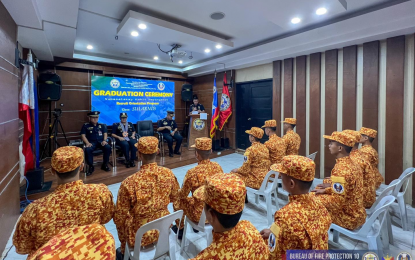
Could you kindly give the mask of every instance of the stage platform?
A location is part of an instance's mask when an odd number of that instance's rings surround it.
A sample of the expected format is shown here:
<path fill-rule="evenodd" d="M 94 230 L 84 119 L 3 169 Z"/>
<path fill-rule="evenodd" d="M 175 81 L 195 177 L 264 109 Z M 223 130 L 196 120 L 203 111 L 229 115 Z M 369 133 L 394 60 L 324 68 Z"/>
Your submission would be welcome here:
<path fill-rule="evenodd" d="M 123 163 L 123 159 L 117 160 L 117 165 L 111 171 L 107 172 L 100 169 L 101 166 L 102 156 L 94 156 L 94 161 L 99 163 L 95 163 L 95 172 L 90 176 L 86 177 L 83 171 L 81 173 L 81 179 L 85 183 L 102 183 L 108 185 L 121 182 L 126 178 L 139 170 L 139 163 L 136 162 L 137 167 L 131 168 L 126 168 Z M 182 155 L 174 155 L 174 158 L 157 156 L 157 164 L 172 169 L 191 164 L 196 163 L 196 159 L 194 157 L 194 151 L 190 151 L 185 147 L 183 147 Z M 50 190 L 45 192 L 36 193 L 28 196 L 28 200 L 35 200 L 43 197 L 51 193 L 57 186 L 57 181 L 55 176 L 51 174 L 50 165 L 50 159 L 42 160 L 41 166 L 45 168 L 44 177 L 44 181 L 48 182 L 52 181 L 52 186 Z M 211 158 L 214 158 L 235 153 L 235 149 L 228 149 L 221 151 L 212 153 Z M 21 200 L 26 199 L 22 195 Z"/>

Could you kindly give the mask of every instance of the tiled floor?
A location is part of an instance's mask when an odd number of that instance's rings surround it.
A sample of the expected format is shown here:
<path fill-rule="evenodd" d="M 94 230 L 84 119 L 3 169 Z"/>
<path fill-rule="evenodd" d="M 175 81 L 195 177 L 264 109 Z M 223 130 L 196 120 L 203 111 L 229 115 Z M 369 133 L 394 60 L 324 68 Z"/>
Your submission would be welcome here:
<path fill-rule="evenodd" d="M 404 231 L 398 226 L 399 219 L 392 217 L 393 225 L 394 244 L 390 245 L 390 249 L 394 256 L 403 251 L 411 252 L 415 247 L 414 241 L 415 235 L 414 231 L 415 221 L 415 209 L 408 206 L 408 217 L 410 225 L 410 231 Z M 258 230 L 261 230 L 268 227 L 266 219 L 266 210 L 265 201 L 261 198 L 259 205 L 255 205 L 254 194 L 247 193 L 250 203 L 246 204 L 245 208 L 242 215 L 242 219 L 251 221 Z M 202 233 L 194 233 L 189 227 L 188 232 L 189 244 L 180 256 L 179 245 L 175 248 L 177 249 L 176 259 L 188 259 L 193 257 L 206 247 L 206 236 Z M 243 156 L 238 154 L 233 154 L 221 157 L 212 160 L 219 163 L 223 169 L 227 173 L 241 165 L 243 161 Z M 341 235 L 339 243 L 341 246 L 330 243 L 328 248 L 333 249 L 367 250 L 367 243 L 349 239 Z M 197 165 L 193 164 L 173 169 L 174 173 L 181 185 L 187 170 Z M 118 239 L 116 228 L 112 220 L 104 226 L 112 233 L 116 242 L 116 247 L 119 247 L 120 243 Z M 8 260 L 26 259 L 26 256 L 18 255 L 13 246 L 5 259 Z M 114 197 L 114 201 L 116 199 L 120 183 L 108 186 Z M 392 208 L 392 215 L 399 215 L 398 205 L 394 204 Z M 287 200 L 279 198 L 279 203 L 281 207 L 287 203 Z M 5 251 L 6 253 L 11 245 L 11 239 L 10 238 Z M 168 209 L 172 212 L 172 207 L 170 204 Z M 274 201 L 273 205 L 276 206 Z"/>

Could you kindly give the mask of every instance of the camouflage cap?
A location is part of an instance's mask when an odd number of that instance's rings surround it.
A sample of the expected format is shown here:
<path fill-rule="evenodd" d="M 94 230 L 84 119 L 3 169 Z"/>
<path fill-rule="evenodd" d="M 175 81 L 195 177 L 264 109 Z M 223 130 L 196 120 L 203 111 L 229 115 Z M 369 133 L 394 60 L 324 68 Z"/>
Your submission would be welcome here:
<path fill-rule="evenodd" d="M 351 135 L 355 137 L 355 143 L 356 143 L 360 142 L 361 136 L 360 132 L 358 131 L 346 129 L 346 130 L 341 131 L 347 134 Z"/>
<path fill-rule="evenodd" d="M 264 131 L 260 128 L 256 127 L 252 127 L 251 130 L 246 130 L 245 132 L 259 139 L 261 139 L 263 137 Z"/>
<path fill-rule="evenodd" d="M 266 125 L 262 126 L 262 128 L 271 127 L 277 127 L 277 123 L 276 120 L 267 120 L 266 122 L 265 120 L 265 124 Z"/>
<path fill-rule="evenodd" d="M 195 148 L 199 150 L 203 150 L 208 151 L 212 149 L 212 140 L 211 138 L 204 137 L 200 138 L 196 138 L 195 140 L 195 144 L 190 147 Z"/>
<path fill-rule="evenodd" d="M 92 225 L 80 226 L 64 230 L 52 238 L 34 253 L 27 258 L 30 260 L 65 259 L 69 260 L 82 259 L 115 260 L 116 253 L 115 250 L 115 242 L 113 237 L 110 232 L 107 231 L 104 226 L 97 224 L 90 224 Z"/>
<path fill-rule="evenodd" d="M 309 158 L 303 156 L 295 155 L 289 155 L 283 157 L 281 163 L 271 165 L 271 170 L 281 173 L 283 173 L 296 179 L 304 181 L 310 181 L 314 180 L 315 172 L 315 165 L 314 161 Z"/>
<path fill-rule="evenodd" d="M 360 133 L 363 135 L 365 135 L 372 138 L 376 138 L 377 134 L 377 131 L 376 130 L 364 127 L 363 126 L 360 130 Z"/>
<path fill-rule="evenodd" d="M 296 125 L 296 119 L 294 118 L 285 118 L 285 120 L 281 122 L 291 124 L 293 125 Z"/>
<path fill-rule="evenodd" d="M 323 138 L 338 142 L 344 145 L 351 147 L 353 147 L 355 143 L 355 137 L 349 134 L 342 132 L 338 132 L 336 131 L 332 133 L 331 136 L 327 135 L 323 135 Z"/>
<path fill-rule="evenodd" d="M 207 179 L 205 185 L 201 186 L 193 193 L 193 197 L 203 201 L 216 211 L 222 214 L 232 215 L 240 212 L 243 210 L 245 202 L 246 190 L 245 184 L 243 180 L 235 175 L 231 174 L 217 174 Z"/>
<path fill-rule="evenodd" d="M 65 146 L 57 149 L 53 154 L 51 161 L 51 165 L 53 169 L 59 173 L 63 173 L 72 171 L 79 167 L 82 163 L 84 160 L 84 154 L 83 149 L 80 148 L 75 146 Z"/>
<path fill-rule="evenodd" d="M 152 136 L 146 136 L 139 138 L 138 142 L 135 145 L 140 153 L 145 154 L 152 154 L 157 153 L 158 149 L 159 141 L 156 137 Z"/>

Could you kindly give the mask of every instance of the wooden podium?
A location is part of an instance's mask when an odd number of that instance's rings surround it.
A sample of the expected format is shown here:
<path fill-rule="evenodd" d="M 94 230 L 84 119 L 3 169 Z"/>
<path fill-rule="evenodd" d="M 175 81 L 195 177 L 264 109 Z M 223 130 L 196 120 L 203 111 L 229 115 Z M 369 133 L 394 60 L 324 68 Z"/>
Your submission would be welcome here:
<path fill-rule="evenodd" d="M 193 150 L 195 149 L 190 147 L 195 144 L 195 140 L 196 138 L 205 137 L 209 137 L 209 130 L 208 132 L 209 127 L 207 124 L 207 120 L 204 120 L 200 119 L 200 114 L 193 114 L 189 115 L 190 118 L 188 136 L 188 148 L 189 150 Z"/>

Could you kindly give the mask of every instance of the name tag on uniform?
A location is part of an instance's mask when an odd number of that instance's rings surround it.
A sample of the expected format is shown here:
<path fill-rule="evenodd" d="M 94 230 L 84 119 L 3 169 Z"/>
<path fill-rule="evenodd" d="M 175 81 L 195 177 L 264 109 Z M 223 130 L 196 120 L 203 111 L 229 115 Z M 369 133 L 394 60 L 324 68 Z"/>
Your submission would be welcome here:
<path fill-rule="evenodd" d="M 102 136 L 102 132 L 100 131 L 98 131 L 99 136 Z"/>

